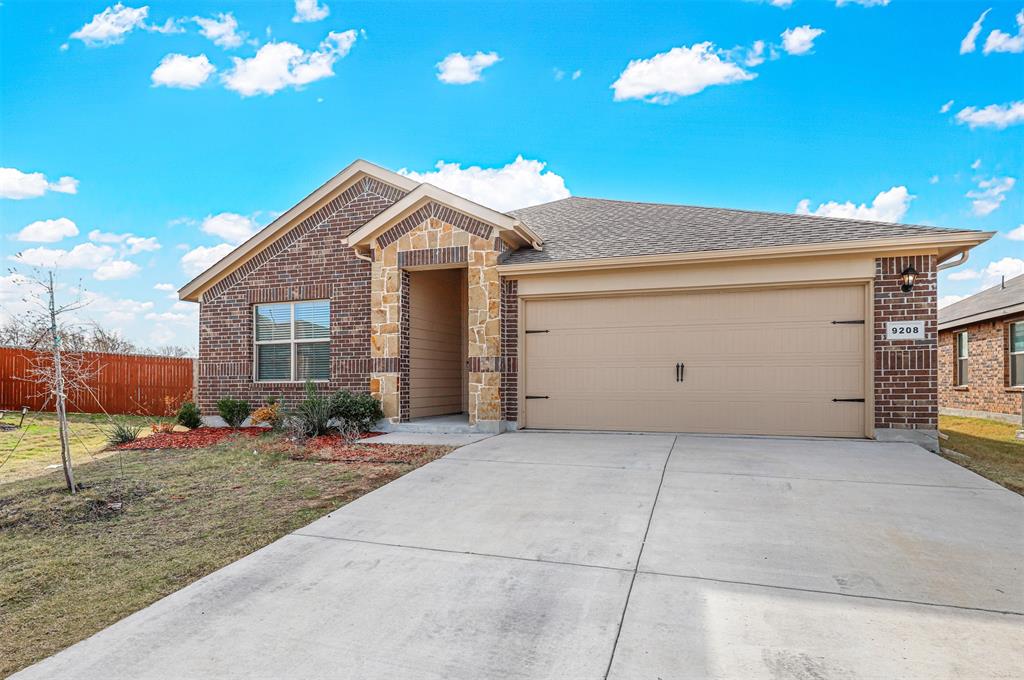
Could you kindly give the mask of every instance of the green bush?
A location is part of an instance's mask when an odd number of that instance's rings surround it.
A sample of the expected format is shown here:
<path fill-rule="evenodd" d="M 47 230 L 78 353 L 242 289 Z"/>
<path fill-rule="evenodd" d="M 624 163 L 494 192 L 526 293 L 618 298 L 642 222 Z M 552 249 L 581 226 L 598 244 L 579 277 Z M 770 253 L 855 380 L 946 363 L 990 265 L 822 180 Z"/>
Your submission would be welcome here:
<path fill-rule="evenodd" d="M 217 411 L 229 427 L 239 427 L 250 414 L 251 408 L 247 401 L 227 397 L 220 399 L 217 403 Z"/>
<path fill-rule="evenodd" d="M 142 428 L 139 426 L 133 425 L 127 422 L 113 420 L 111 424 L 110 428 L 105 432 L 109 445 L 116 445 L 129 443 L 136 440 Z"/>
<path fill-rule="evenodd" d="M 328 433 L 333 429 L 330 422 L 332 418 L 332 401 L 330 397 L 318 393 L 311 381 L 307 381 L 305 388 L 307 398 L 300 402 L 289 415 L 288 420 L 289 429 L 296 435 L 302 437 L 312 437 Z"/>
<path fill-rule="evenodd" d="M 202 421 L 199 409 L 195 403 L 191 401 L 184 401 L 180 407 L 176 415 L 176 421 L 183 426 L 191 429 L 195 429 L 202 426 Z"/>
<path fill-rule="evenodd" d="M 370 431 L 383 416 L 383 412 L 380 403 L 369 394 L 353 394 L 344 390 L 335 393 L 331 398 L 331 417 L 345 423 L 361 432 Z"/>

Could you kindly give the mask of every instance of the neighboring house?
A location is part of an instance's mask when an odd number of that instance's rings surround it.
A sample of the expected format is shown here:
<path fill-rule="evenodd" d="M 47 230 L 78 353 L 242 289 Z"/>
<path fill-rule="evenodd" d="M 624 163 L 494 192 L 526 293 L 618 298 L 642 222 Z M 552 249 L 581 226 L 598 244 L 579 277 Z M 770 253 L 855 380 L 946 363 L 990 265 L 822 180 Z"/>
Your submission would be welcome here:
<path fill-rule="evenodd" d="M 993 418 L 1017 423 L 1021 422 L 1022 394 L 1024 390 L 1024 276 L 1018 276 L 939 310 L 939 381 L 940 411 L 946 414 Z"/>
<path fill-rule="evenodd" d="M 798 215 L 574 198 L 504 213 L 358 160 L 183 288 L 180 298 L 201 303 L 198 398 L 203 414 L 213 415 L 218 397 L 300 399 L 307 378 L 327 389 L 368 390 L 381 400 L 386 417 L 394 424 L 434 415 L 465 413 L 470 427 L 493 432 L 507 427 L 868 437 L 934 437 L 937 428 L 936 273 L 940 264 L 989 239 L 991 233 Z"/>

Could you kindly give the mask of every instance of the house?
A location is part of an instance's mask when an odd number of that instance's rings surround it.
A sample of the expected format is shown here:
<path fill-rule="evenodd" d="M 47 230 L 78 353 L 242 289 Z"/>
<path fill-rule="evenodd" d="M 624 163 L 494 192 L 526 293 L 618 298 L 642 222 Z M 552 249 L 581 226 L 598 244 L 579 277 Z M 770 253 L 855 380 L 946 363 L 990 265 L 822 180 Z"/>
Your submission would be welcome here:
<path fill-rule="evenodd" d="M 396 427 L 412 419 L 464 412 L 468 426 L 483 431 L 523 428 L 728 433 L 934 439 L 938 422 L 936 273 L 944 264 L 991 237 L 991 233 L 888 223 L 574 197 L 504 213 L 358 160 L 182 288 L 180 298 L 201 303 L 197 402 L 208 417 L 220 397 L 300 399 L 307 379 L 326 389 L 368 390 L 381 401 L 389 423 Z"/>
<path fill-rule="evenodd" d="M 939 389 L 940 413 L 989 418 L 1016 423 L 1021 423 L 1022 400 L 1024 396 L 1024 276 L 1018 276 L 939 310 Z"/>

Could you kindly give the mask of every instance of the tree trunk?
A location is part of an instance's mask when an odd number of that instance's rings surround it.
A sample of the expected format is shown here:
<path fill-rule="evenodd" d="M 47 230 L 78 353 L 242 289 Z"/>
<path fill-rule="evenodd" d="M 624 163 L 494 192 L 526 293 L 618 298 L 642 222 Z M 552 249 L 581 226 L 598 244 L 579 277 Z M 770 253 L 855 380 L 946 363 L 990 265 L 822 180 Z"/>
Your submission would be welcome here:
<path fill-rule="evenodd" d="M 53 351 L 54 373 L 54 391 L 56 402 L 56 412 L 58 417 L 62 464 L 65 478 L 68 489 L 71 494 L 76 493 L 69 443 L 69 437 L 65 398 L 61 351 L 61 340 L 57 329 L 54 284 L 52 270 L 49 277 L 49 306 Z"/>

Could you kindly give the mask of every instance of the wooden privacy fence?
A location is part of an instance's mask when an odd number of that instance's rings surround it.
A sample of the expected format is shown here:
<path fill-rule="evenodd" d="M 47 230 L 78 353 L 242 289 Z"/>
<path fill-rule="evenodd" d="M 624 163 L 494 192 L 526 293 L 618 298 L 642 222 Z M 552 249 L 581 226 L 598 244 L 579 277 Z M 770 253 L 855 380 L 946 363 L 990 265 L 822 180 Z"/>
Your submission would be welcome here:
<path fill-rule="evenodd" d="M 123 414 L 164 415 L 165 397 L 170 397 L 177 403 L 193 389 L 194 359 L 156 356 L 85 352 L 80 355 L 96 370 L 88 383 L 92 393 L 88 391 L 69 395 L 68 410 L 73 412 Z M 12 410 L 27 406 L 33 410 L 54 410 L 53 399 L 48 402 L 39 384 L 29 379 L 32 363 L 36 358 L 47 354 L 23 348 L 0 347 L 0 408 Z"/>

